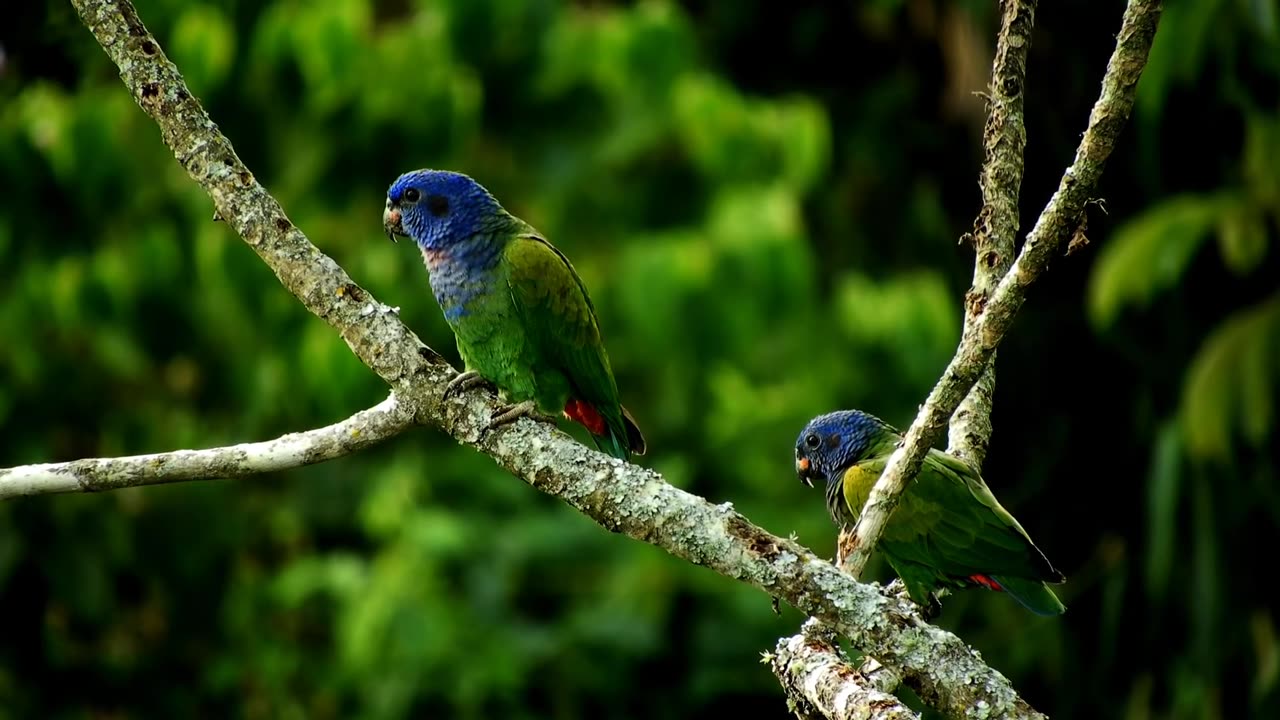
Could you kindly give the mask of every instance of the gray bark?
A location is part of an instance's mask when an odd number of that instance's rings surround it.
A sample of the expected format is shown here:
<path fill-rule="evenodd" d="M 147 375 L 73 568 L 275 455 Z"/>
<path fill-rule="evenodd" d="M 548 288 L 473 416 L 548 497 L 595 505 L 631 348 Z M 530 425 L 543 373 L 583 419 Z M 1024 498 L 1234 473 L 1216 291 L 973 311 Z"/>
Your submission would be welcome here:
<path fill-rule="evenodd" d="M 1031 44 L 1036 0 L 1005 0 L 1002 4 L 1002 21 L 998 35 L 987 101 L 988 114 L 983 134 L 985 159 L 980 178 L 983 204 L 970 235 L 975 252 L 975 267 L 972 287 L 966 295 L 964 325 L 967 334 L 977 324 L 996 286 L 1012 265 L 1019 222 L 1018 208 L 1020 187 L 1023 176 L 1026 135 L 1023 117 L 1027 55 Z M 992 431 L 990 416 L 995 383 L 995 352 L 984 371 L 950 420 L 948 451 L 980 468 L 985 458 Z"/>
<path fill-rule="evenodd" d="M 399 405 L 394 394 L 379 404 L 332 425 L 299 433 L 291 433 L 269 441 L 198 450 L 183 450 L 116 458 L 83 459 L 70 462 L 40 464 L 0 469 L 0 499 L 28 495 L 74 492 L 94 492 L 129 487 L 185 481 L 240 477 L 283 470 L 326 461 L 362 450 L 414 427 L 413 418 Z"/>
<path fill-rule="evenodd" d="M 779 640 L 774 653 L 766 655 L 766 659 L 782 684 L 798 715 L 812 717 L 824 717 L 833 720 L 917 720 L 919 715 L 903 705 L 891 692 L 894 687 L 885 687 L 883 677 L 864 674 L 850 666 L 822 625 L 813 619 L 805 623 L 800 634 Z"/>

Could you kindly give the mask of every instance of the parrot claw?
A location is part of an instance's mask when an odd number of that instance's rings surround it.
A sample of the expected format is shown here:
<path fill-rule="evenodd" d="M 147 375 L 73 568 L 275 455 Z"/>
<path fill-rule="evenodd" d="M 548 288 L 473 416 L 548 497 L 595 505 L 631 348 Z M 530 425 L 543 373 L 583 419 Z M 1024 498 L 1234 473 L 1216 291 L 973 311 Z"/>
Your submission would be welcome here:
<path fill-rule="evenodd" d="M 522 417 L 526 417 L 537 422 L 544 422 L 555 424 L 555 419 L 537 410 L 536 403 L 532 400 L 526 401 L 501 407 L 489 422 L 488 428 L 493 429 L 501 425 L 510 423 Z"/>
<path fill-rule="evenodd" d="M 457 375 L 447 384 L 443 394 L 443 399 L 447 399 L 452 395 L 477 386 L 483 385 L 493 387 L 492 383 L 474 371 L 465 371 Z"/>
<path fill-rule="evenodd" d="M 927 622 L 930 622 L 941 614 L 942 607 L 940 602 L 936 595 L 930 593 L 926 604 L 920 608 L 922 618 Z"/>

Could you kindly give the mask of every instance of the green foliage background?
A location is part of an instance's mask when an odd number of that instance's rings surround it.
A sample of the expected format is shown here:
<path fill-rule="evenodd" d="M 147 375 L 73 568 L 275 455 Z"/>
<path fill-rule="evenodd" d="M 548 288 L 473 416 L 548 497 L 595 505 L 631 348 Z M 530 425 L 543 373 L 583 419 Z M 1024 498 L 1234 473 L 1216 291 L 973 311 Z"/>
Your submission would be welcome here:
<path fill-rule="evenodd" d="M 594 295 L 623 395 L 649 436 L 649 464 L 675 483 L 829 555 L 835 537 L 819 495 L 795 482 L 790 446 L 809 416 L 855 406 L 905 426 L 956 343 L 972 254 L 956 241 L 977 214 L 982 103 L 996 19 L 994 3 L 924 0 L 821 3 L 503 0 L 139 1 L 140 13 L 249 166 L 311 238 L 446 356 L 457 357 L 414 250 L 381 235 L 382 193 L 399 172 L 427 165 L 469 172 L 570 255 Z M 789 608 L 778 619 L 762 594 L 604 530 L 425 429 L 340 462 L 259 478 L 0 503 L 0 718 L 692 717 L 743 710 L 784 718 L 784 698 L 759 655 L 803 619 Z M 1280 711 L 1274 568 L 1280 518 L 1276 412 L 1280 371 L 1280 166 L 1280 29 L 1274 0 L 1169 0 L 1134 118 L 1106 174 L 1086 251 L 1054 261 L 1001 351 L 988 482 L 1070 580 L 1060 593 L 1071 610 L 1061 619 L 1037 619 L 994 593 L 953 596 L 941 618 L 1054 717 L 1275 717 Z M 335 421 L 384 398 L 385 388 L 322 322 L 307 314 L 225 224 L 210 222 L 211 204 L 176 164 L 67 3 L 18 3 L 0 28 L 0 329 L 0 466 L 241 442 Z M 1118 2 L 1040 8 L 1027 85 L 1028 152 L 1022 227 L 1029 228 L 1079 139 L 1119 23 Z"/>

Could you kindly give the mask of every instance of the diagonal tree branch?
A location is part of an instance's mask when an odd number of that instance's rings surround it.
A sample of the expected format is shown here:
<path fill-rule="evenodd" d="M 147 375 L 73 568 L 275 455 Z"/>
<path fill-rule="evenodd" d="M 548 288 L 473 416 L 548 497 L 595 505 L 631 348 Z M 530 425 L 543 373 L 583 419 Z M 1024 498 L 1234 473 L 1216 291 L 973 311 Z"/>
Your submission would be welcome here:
<path fill-rule="evenodd" d="M 362 450 L 403 432 L 414 425 L 413 418 L 391 395 L 379 404 L 332 425 L 299 433 L 291 433 L 269 441 L 198 450 L 185 450 L 117 458 L 84 459 L 71 462 L 40 464 L 0 469 L 0 499 L 28 495 L 75 492 L 92 492 L 183 481 L 238 477 L 278 471 L 326 461 Z"/>
<path fill-rule="evenodd" d="M 313 246 L 245 167 L 143 25 L 128 0 L 72 0 L 83 21 L 119 69 L 123 82 L 144 111 L 158 123 L 163 139 L 192 178 L 211 196 L 217 215 L 238 232 L 306 308 L 336 329 L 355 355 L 391 386 L 398 400 L 418 422 L 439 426 L 460 442 L 491 456 L 498 464 L 543 492 L 556 496 L 608 529 L 658 546 L 673 555 L 764 590 L 848 636 L 855 647 L 902 671 L 921 699 L 949 715 L 959 716 L 976 707 L 991 716 L 1022 717 L 1035 715 L 1006 680 L 954 635 L 923 622 L 911 603 L 886 596 L 844 574 L 797 543 L 771 535 L 748 521 L 728 504 L 715 505 L 667 484 L 658 474 L 590 450 L 551 426 L 523 419 L 490 432 L 484 429 L 496 404 L 492 395 L 476 390 L 445 400 L 442 392 L 455 371 L 402 324 L 397 314 L 354 283 L 343 269 Z"/>
<path fill-rule="evenodd" d="M 860 575 L 907 483 L 916 475 L 925 454 L 940 435 L 943 426 L 981 376 L 1035 280 L 1045 271 L 1053 255 L 1061 249 L 1079 225 L 1085 205 L 1095 191 L 1104 166 L 1132 110 L 1136 86 L 1146 62 L 1161 10 L 1160 0 L 1129 0 L 1123 16 L 1122 26 L 1102 84 L 1102 92 L 1094 107 L 1074 160 L 1028 236 L 1021 253 L 983 306 L 977 321 L 966 327 L 955 355 L 873 487 L 842 566 L 854 576 Z"/>
<path fill-rule="evenodd" d="M 975 221 L 973 232 L 963 236 L 972 242 L 975 252 L 974 282 L 966 295 L 963 336 L 972 333 L 998 283 L 1011 266 L 1015 255 L 1014 245 L 1019 223 L 1018 204 L 1023 171 L 1026 136 L 1023 119 L 1026 61 L 1031 41 L 1036 0 L 1004 0 L 987 97 L 988 114 L 983 134 L 984 162 L 980 177 L 983 205 Z M 990 416 L 995 384 L 994 350 L 985 370 L 950 420 L 948 451 L 980 468 L 984 460 L 992 431 Z M 842 526 L 837 543 L 838 562 L 843 565 L 855 546 L 855 528 Z"/>
<path fill-rule="evenodd" d="M 812 618 L 803 625 L 800 634 L 779 640 L 774 652 L 766 654 L 765 658 L 778 678 L 791 703 L 805 715 L 840 720 L 867 719 L 898 720 L 918 719 L 919 715 L 905 706 L 891 692 L 900 680 L 891 673 L 863 673 L 849 665 L 827 629 L 818 621 Z M 873 660 L 868 659 L 867 665 L 879 665 Z"/>
<path fill-rule="evenodd" d="M 1002 4 L 1002 19 L 997 42 L 988 97 L 988 116 L 984 134 L 984 164 L 980 181 L 984 201 L 971 236 L 975 251 L 974 285 L 966 295 L 964 337 L 976 337 L 984 311 L 997 285 L 1012 265 L 1018 225 L 1018 204 L 1026 139 L 1023 115 L 1026 63 L 1035 11 L 1035 0 L 1005 0 Z M 964 398 L 950 421 L 949 451 L 979 468 L 984 460 L 992 431 L 990 416 L 995 380 L 994 347 L 978 380 L 966 394 L 958 390 L 955 396 Z M 853 552 L 858 546 L 857 532 L 871 530 L 863 524 L 856 528 L 841 528 L 838 544 L 838 563 L 859 575 L 880 531 L 868 532 L 861 546 L 868 549 L 860 557 Z M 919 444 L 921 457 L 931 444 L 931 440 Z M 803 636 L 796 636 L 783 641 L 795 646 Z M 902 487 L 910 480 L 904 473 Z M 863 666 L 876 661 L 868 657 Z"/>

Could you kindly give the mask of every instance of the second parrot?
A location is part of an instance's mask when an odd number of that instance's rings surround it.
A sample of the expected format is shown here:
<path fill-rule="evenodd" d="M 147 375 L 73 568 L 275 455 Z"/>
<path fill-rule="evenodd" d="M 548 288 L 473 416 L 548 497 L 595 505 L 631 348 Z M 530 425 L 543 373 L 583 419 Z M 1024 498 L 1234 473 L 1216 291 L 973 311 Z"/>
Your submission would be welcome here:
<path fill-rule="evenodd" d="M 905 490 L 878 544 L 915 603 L 935 613 L 939 606 L 933 592 L 941 588 L 982 587 L 1007 594 L 1023 606 L 1040 615 L 1060 615 L 1066 609 L 1046 583 L 1061 583 L 1066 578 L 1047 560 L 1015 518 L 1001 506 L 978 473 L 967 462 L 932 448 L 924 459 L 919 474 Z M 822 415 L 810 421 L 799 435 L 795 446 L 796 468 L 799 478 L 812 487 L 814 480 L 825 482 L 828 511 L 838 525 L 855 525 L 873 486 L 902 438 L 894 428 L 875 417 L 854 409 Z"/>

